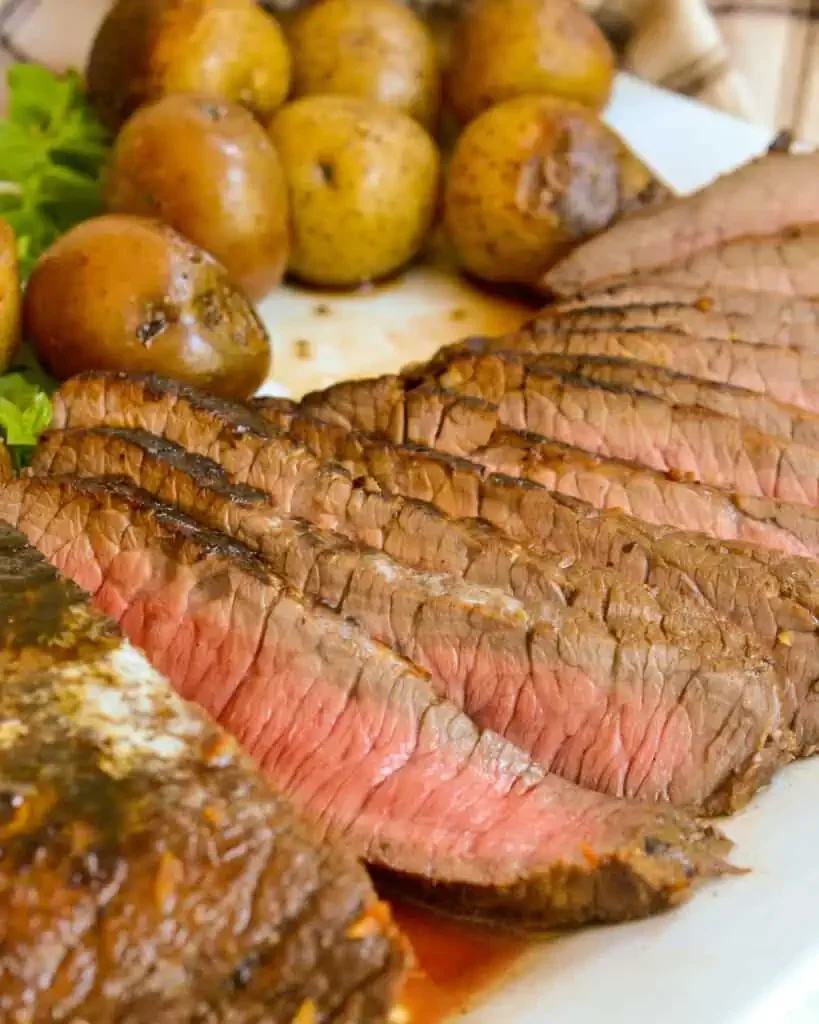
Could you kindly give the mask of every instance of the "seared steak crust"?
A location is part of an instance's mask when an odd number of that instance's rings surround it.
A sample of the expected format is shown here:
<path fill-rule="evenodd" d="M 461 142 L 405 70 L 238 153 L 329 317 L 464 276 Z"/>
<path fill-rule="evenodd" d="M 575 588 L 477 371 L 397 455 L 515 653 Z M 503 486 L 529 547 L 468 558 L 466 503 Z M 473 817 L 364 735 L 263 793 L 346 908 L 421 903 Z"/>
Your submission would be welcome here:
<path fill-rule="evenodd" d="M 303 1008 L 317 1021 L 385 1021 L 397 993 L 404 956 L 388 914 L 380 909 L 364 872 L 347 854 L 322 845 L 266 785 L 231 740 L 193 707 L 182 702 L 108 619 L 91 609 L 81 589 L 63 580 L 19 534 L 0 523 L 0 753 L 2 853 L 0 857 L 0 1015 L 4 1021 L 46 1022 L 92 1020 L 97 1024 L 258 1024 L 262 1020 L 293 1020 Z M 363 939 L 350 930 L 372 919 Z"/>
<path fill-rule="evenodd" d="M 0 495 L 0 517 L 16 523 L 53 560 L 93 593 L 96 606 L 114 611 L 124 629 L 170 677 L 182 695 L 196 700 L 233 732 L 269 775 L 328 834 L 337 836 L 416 895 L 433 893 L 436 904 L 446 903 L 450 886 L 456 908 L 480 916 L 497 914 L 516 924 L 537 927 L 640 916 L 679 902 L 697 876 L 723 871 L 724 840 L 672 810 L 615 800 L 543 774 L 519 751 L 489 733 L 480 734 L 466 717 L 433 693 L 424 674 L 369 639 L 351 623 L 289 591 L 249 549 L 207 529 L 124 482 L 28 477 L 9 484 Z M 349 926 L 347 942 L 378 945 L 381 930 Z M 193 879 L 196 890 L 222 904 L 224 886 Z M 351 979 L 342 974 L 333 996 L 340 1001 Z M 223 807 L 230 816 L 246 803 L 234 793 L 236 804 Z M 252 1020 L 292 1018 L 276 1011 Z M 376 1019 L 339 1013 L 334 1019 Z M 248 802 L 248 814 L 258 815 L 256 800 Z M 216 973 L 210 963 L 206 984 L 212 984 Z M 195 826 L 174 808 L 183 825 Z M 208 805 L 197 800 L 197 815 Z"/>
<path fill-rule="evenodd" d="M 771 153 L 718 180 L 710 186 L 694 194 L 665 203 L 662 207 L 624 219 L 601 235 L 580 246 L 548 273 L 544 283 L 546 290 L 558 295 L 572 295 L 648 273 L 685 260 L 700 251 L 743 237 L 771 235 L 801 225 L 819 221 L 819 199 L 815 185 L 819 175 L 819 157 L 815 154 L 800 156 L 789 154 Z"/>
<path fill-rule="evenodd" d="M 708 650 L 720 650 L 703 632 L 709 612 L 658 596 L 653 607 L 637 587 L 631 593 L 613 586 L 609 600 L 641 602 L 645 621 L 630 620 L 627 630 L 602 629 L 598 618 L 584 609 L 603 580 L 590 573 L 585 595 L 575 590 L 574 604 L 555 602 L 548 622 L 534 620 L 521 605 L 492 588 L 468 586 L 449 576 L 414 572 L 382 554 L 350 544 L 339 535 L 276 514 L 264 493 L 234 484 L 218 465 L 146 432 L 101 428 L 54 433 L 40 448 L 32 468 L 39 474 L 127 475 L 135 483 L 209 525 L 255 548 L 284 579 L 357 623 L 371 635 L 428 670 L 438 689 L 471 715 L 478 725 L 498 731 L 533 755 L 539 764 L 573 781 L 616 794 L 668 799 L 685 805 L 730 806 L 737 792 L 749 793 L 759 776 L 759 752 L 771 736 L 775 714 L 771 674 L 737 651 L 736 672 L 731 672 L 727 649 L 715 662 Z M 652 664 L 667 680 L 657 695 L 660 704 L 676 705 L 687 722 L 685 742 L 675 728 L 668 729 L 648 766 L 628 734 L 650 730 L 656 708 L 644 714 L 646 679 L 636 665 Z M 693 628 L 679 634 L 672 622 L 681 611 L 696 630 L 696 653 L 692 656 Z M 719 732 L 732 737 L 721 757 L 706 756 L 720 748 Z M 623 738 L 619 755 L 609 746 L 612 729 Z M 557 698 L 559 692 L 575 693 L 569 705 Z M 686 706 L 685 694 L 695 697 L 696 712 Z M 613 666 L 632 666 L 622 673 Z"/>

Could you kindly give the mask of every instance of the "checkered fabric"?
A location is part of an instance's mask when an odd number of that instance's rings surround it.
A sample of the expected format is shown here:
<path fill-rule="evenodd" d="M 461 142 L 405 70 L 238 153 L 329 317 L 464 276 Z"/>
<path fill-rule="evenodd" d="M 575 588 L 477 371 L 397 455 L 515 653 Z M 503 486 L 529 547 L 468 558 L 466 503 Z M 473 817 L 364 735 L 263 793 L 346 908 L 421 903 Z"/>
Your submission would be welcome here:
<path fill-rule="evenodd" d="M 724 110 L 775 128 L 791 130 L 797 138 L 819 143 L 819 0 L 581 0 L 598 19 L 620 50 L 624 66 L 659 85 L 685 93 Z M 95 28 L 112 0 L 0 0 L 0 62 L 32 59 L 57 68 L 82 65 Z M 469 0 L 409 0 L 420 7 L 459 6 Z M 291 9 L 306 0 L 265 0 L 271 8 Z"/>

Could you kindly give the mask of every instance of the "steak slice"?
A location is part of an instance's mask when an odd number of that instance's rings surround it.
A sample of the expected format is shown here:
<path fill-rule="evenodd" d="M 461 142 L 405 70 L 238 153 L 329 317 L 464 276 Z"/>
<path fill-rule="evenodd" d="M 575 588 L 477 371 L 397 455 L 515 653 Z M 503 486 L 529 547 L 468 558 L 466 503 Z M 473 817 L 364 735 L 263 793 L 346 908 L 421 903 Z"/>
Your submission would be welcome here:
<path fill-rule="evenodd" d="M 248 548 L 210 531 L 124 482 L 28 477 L 7 485 L 0 497 L 0 516 L 18 524 L 43 553 L 93 593 L 96 606 L 114 614 L 133 642 L 141 644 L 158 669 L 166 669 L 177 691 L 207 709 L 244 745 L 265 772 L 328 835 L 337 836 L 411 894 L 477 916 L 498 916 L 517 925 L 537 927 L 641 916 L 678 902 L 697 875 L 720 872 L 723 840 L 670 809 L 614 800 L 537 770 L 522 752 L 489 733 L 480 733 L 466 716 L 434 693 L 424 674 L 370 639 L 350 622 L 288 590 Z"/>
<path fill-rule="evenodd" d="M 819 451 L 756 431 L 729 417 L 698 408 L 676 406 L 625 387 L 596 385 L 579 377 L 526 368 L 521 360 L 508 355 L 464 356 L 433 377 L 433 385 L 414 386 L 414 380 L 391 377 L 342 383 L 304 397 L 304 410 L 350 429 L 381 434 L 396 443 L 413 443 L 466 457 L 486 443 L 500 425 L 525 430 L 583 448 L 591 453 L 616 457 L 742 494 L 815 505 L 819 502 Z M 447 391 L 435 388 L 439 382 L 448 386 Z"/>
<path fill-rule="evenodd" d="M 542 333 L 570 333 L 576 330 L 583 331 L 639 330 L 670 331 L 692 337 L 819 351 L 819 307 L 813 301 L 739 290 L 689 289 L 648 283 L 623 286 L 545 307 L 533 321 Z"/>
<path fill-rule="evenodd" d="M 387 1021 L 401 979 L 404 954 L 385 906 L 378 903 L 364 870 L 346 853 L 323 844 L 268 787 L 233 741 L 191 705 L 185 704 L 112 623 L 90 607 L 85 593 L 61 578 L 19 534 L 0 523 L 0 765 L 3 851 L 0 863 L 0 1018 L 42 1024 L 55 1021 L 257 1024 L 260 1020 Z"/>
<path fill-rule="evenodd" d="M 819 354 L 807 350 L 696 338 L 671 331 L 633 330 L 593 331 L 579 330 L 556 334 L 547 329 L 544 333 L 536 324 L 528 329 L 493 339 L 474 338 L 442 348 L 431 364 L 436 367 L 442 366 L 463 355 L 516 351 L 532 353 L 622 358 L 659 366 L 702 379 L 763 393 L 778 401 L 819 412 Z"/>
<path fill-rule="evenodd" d="M 819 156 L 772 153 L 720 179 L 697 193 L 671 201 L 656 209 L 634 215 L 616 224 L 599 236 L 578 247 L 548 273 L 544 281 L 545 289 L 557 295 L 573 295 L 607 283 L 644 275 L 663 267 L 683 261 L 702 250 L 743 237 L 772 235 L 792 227 L 819 221 Z"/>
<path fill-rule="evenodd" d="M 290 584 L 353 621 L 377 639 L 429 671 L 438 691 L 467 712 L 480 727 L 492 729 L 520 746 L 541 765 L 570 780 L 617 795 L 670 800 L 685 806 L 732 806 L 734 792 L 748 793 L 748 771 L 757 778 L 757 755 L 768 743 L 775 714 L 775 684 L 765 666 L 753 666 L 743 652 L 737 652 L 734 671 L 727 656 L 704 635 L 710 613 L 698 604 L 692 611 L 699 635 L 694 648 L 691 631 L 676 637 L 672 625 L 676 602 L 659 597 L 646 622 L 634 623 L 615 637 L 581 607 L 556 606 L 550 623 L 535 622 L 519 604 L 490 589 L 466 586 L 451 577 L 417 573 L 376 552 L 359 549 L 336 534 L 277 516 L 264 493 L 235 485 L 216 464 L 143 432 L 101 428 L 53 435 L 35 458 L 34 471 L 109 477 L 124 473 L 142 488 L 261 553 L 273 570 Z M 658 717 L 685 728 L 666 727 L 647 763 L 641 746 Z M 643 664 L 652 666 L 664 681 L 649 704 Z M 731 735 L 731 745 L 716 758 L 721 733 Z M 696 702 L 688 708 L 686 694 Z"/>
<path fill-rule="evenodd" d="M 516 352 L 509 356 L 536 372 L 541 371 L 578 376 L 593 383 L 627 388 L 657 397 L 673 405 L 697 407 L 741 420 L 756 430 L 814 448 L 819 448 L 819 415 L 792 405 L 788 405 L 751 390 L 705 380 L 662 367 L 634 360 L 602 356 L 586 356 L 556 353 L 534 354 Z M 446 373 L 440 379 L 443 386 L 457 388 L 458 360 L 452 366 L 453 382 Z"/>

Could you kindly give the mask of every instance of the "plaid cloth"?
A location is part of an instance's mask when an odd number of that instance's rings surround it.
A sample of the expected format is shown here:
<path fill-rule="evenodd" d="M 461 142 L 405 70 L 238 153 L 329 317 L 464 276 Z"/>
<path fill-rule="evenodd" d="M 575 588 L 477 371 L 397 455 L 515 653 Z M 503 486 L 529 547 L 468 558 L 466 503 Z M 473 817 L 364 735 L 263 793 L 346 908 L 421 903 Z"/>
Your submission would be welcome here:
<path fill-rule="evenodd" d="M 580 0 L 601 22 L 621 54 L 624 67 L 663 87 L 679 91 L 738 116 L 778 129 L 789 129 L 797 139 L 819 143 L 819 0 Z M 0 64 L 28 58 L 59 68 L 82 65 L 96 25 L 113 0 L 0 0 Z M 421 7 L 458 6 L 469 0 L 409 0 Z M 305 0 L 266 0 L 269 7 L 292 8 Z"/>

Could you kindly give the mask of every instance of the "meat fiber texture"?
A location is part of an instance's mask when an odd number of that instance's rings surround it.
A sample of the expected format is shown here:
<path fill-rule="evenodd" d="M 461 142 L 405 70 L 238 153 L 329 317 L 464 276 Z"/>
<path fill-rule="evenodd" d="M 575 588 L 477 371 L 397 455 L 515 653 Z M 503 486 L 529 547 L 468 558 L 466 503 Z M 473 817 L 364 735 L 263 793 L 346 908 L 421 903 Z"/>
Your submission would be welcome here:
<path fill-rule="evenodd" d="M 0 862 L 0 1016 L 3 1021 L 159 1024 L 256 1024 L 260 1020 L 291 1020 L 308 1013 L 312 1021 L 386 1021 L 398 992 L 405 955 L 385 906 L 379 904 L 363 869 L 347 854 L 322 844 L 269 787 L 230 738 L 184 701 L 73 584 L 63 580 L 20 535 L 0 523 L 0 832 L 3 841 Z"/>
<path fill-rule="evenodd" d="M 665 203 L 662 207 L 626 218 L 602 234 L 577 248 L 547 274 L 544 283 L 545 290 L 560 296 L 573 295 L 641 276 L 689 259 L 698 252 L 748 237 L 774 235 L 819 220 L 819 154 L 799 155 L 771 153 L 718 180 L 710 186 L 694 194 Z M 740 287 L 751 287 L 751 280 L 747 279 Z M 705 279 L 706 287 L 714 281 Z"/>
<path fill-rule="evenodd" d="M 391 377 L 341 384 L 303 400 L 307 412 L 321 407 L 323 416 L 338 410 L 338 421 L 361 431 L 380 433 L 399 443 L 409 441 L 467 457 L 501 425 L 528 431 L 586 449 L 591 453 L 619 458 L 745 495 L 816 505 L 819 501 L 819 450 L 765 434 L 744 425 L 741 421 L 702 409 L 675 405 L 625 387 L 595 385 L 582 378 L 527 367 L 519 361 L 498 356 L 465 356 L 432 377 L 433 387 Z M 446 391 L 434 389 L 439 382 L 447 382 L 449 390 L 468 399 L 452 401 Z"/>
<path fill-rule="evenodd" d="M 524 754 L 492 734 L 479 732 L 468 718 L 432 691 L 426 674 L 372 640 L 349 621 L 287 588 L 265 563 L 241 545 L 203 527 L 124 482 L 28 477 L 9 484 L 0 495 L 0 517 L 17 524 L 45 555 L 91 593 L 97 606 L 115 616 L 132 641 L 141 645 L 158 669 L 166 671 L 181 695 L 197 701 L 235 735 L 270 777 L 327 835 L 340 838 L 403 891 L 474 916 L 499 916 L 510 923 L 538 927 L 637 917 L 666 908 L 684 898 L 696 878 L 724 871 L 725 840 L 670 808 L 611 799 L 539 771 Z M 208 889 L 223 898 L 220 885 Z"/>
<path fill-rule="evenodd" d="M 451 575 L 415 571 L 379 552 L 360 548 L 336 533 L 278 515 L 265 493 L 234 483 L 217 464 L 144 432 L 99 428 L 54 433 L 41 447 L 32 466 L 35 473 L 98 477 L 127 476 L 140 487 L 259 552 L 287 582 L 360 625 L 369 634 L 428 671 L 439 692 L 455 702 L 482 727 L 496 730 L 531 754 L 540 765 L 564 777 L 615 795 L 670 799 L 683 805 L 731 805 L 753 788 L 762 750 L 776 730 L 775 680 L 743 647 L 732 650 L 704 607 L 659 597 L 650 602 L 641 587 L 612 586 L 605 595 L 605 574 L 589 574 L 584 593 L 575 588 L 573 605 L 556 600 L 548 620 L 539 619 L 497 588 L 466 584 Z M 616 626 L 629 602 L 640 610 L 645 620 Z M 608 599 L 610 610 L 604 621 L 587 610 L 593 596 L 596 605 Z M 685 631 L 674 624 L 680 615 L 686 617 Z M 663 682 L 649 682 L 650 671 L 661 675 Z"/>

